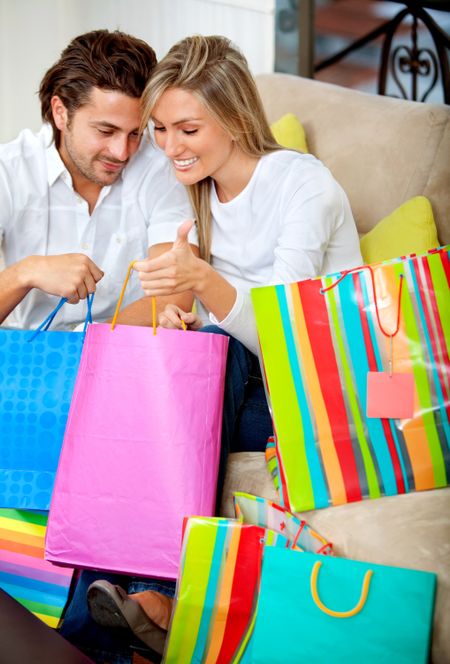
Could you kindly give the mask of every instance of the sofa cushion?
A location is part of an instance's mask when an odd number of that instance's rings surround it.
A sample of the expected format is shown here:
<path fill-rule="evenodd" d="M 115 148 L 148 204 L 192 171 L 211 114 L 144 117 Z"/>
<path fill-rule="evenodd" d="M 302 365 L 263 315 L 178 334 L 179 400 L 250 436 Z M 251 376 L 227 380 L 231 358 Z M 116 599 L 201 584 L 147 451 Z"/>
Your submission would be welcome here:
<path fill-rule="evenodd" d="M 282 146 L 293 150 L 297 150 L 305 153 L 309 153 L 304 129 L 297 117 L 292 113 L 287 113 L 274 123 L 270 127 L 276 141 Z"/>
<path fill-rule="evenodd" d="M 417 196 L 404 203 L 381 221 L 368 233 L 361 238 L 361 252 L 365 263 L 374 263 L 414 253 L 421 254 L 439 245 L 431 204 L 425 196 Z"/>
<path fill-rule="evenodd" d="M 302 513 L 301 515 L 314 529 L 332 542 L 337 555 L 364 561 L 436 572 L 438 577 L 432 646 L 432 664 L 445 664 L 450 662 L 450 554 L 450 488 L 445 488 L 371 500 Z M 232 491 L 246 491 L 272 500 L 279 501 L 266 466 L 264 453 L 236 453 L 229 456 L 222 506 L 222 515 L 233 516 Z"/>

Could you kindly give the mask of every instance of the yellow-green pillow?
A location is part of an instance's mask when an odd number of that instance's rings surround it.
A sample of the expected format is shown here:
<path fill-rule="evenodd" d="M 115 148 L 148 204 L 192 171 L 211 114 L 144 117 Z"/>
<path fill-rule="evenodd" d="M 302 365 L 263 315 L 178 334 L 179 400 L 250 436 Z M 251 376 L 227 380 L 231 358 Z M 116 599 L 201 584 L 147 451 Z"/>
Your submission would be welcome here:
<path fill-rule="evenodd" d="M 377 224 L 372 230 L 361 238 L 361 251 L 364 263 L 375 263 L 411 253 L 421 254 L 439 245 L 431 204 L 425 196 L 417 196 L 404 203 Z"/>
<path fill-rule="evenodd" d="M 296 116 L 292 113 L 288 113 L 275 122 L 270 127 L 276 141 L 282 146 L 289 149 L 298 150 L 305 153 L 309 152 L 306 140 L 304 128 Z"/>

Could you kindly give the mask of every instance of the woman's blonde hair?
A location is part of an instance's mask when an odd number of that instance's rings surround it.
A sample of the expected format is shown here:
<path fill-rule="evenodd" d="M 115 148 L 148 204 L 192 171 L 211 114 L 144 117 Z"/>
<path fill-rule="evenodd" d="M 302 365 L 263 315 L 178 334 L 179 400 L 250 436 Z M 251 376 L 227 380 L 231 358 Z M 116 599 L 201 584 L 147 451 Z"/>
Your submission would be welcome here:
<path fill-rule="evenodd" d="M 154 107 L 164 92 L 170 88 L 178 88 L 191 92 L 200 100 L 211 115 L 232 138 L 243 152 L 253 157 L 260 157 L 270 152 L 280 149 L 271 132 L 256 85 L 250 73 L 246 59 L 227 38 L 220 36 L 204 36 L 196 35 L 182 40 L 173 46 L 168 53 L 155 67 L 145 89 L 142 99 L 143 111 L 142 128 L 146 127 L 151 118 Z M 206 260 L 210 261 L 211 229 L 210 190 L 212 182 L 210 177 L 187 187 L 197 220 L 197 226 L 201 256 Z"/>

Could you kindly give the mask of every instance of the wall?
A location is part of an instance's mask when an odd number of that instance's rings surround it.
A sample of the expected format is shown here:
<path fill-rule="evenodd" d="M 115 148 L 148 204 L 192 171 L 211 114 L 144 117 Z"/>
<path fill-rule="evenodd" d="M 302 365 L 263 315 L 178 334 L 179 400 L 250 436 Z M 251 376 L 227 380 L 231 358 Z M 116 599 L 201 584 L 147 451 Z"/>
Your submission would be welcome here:
<path fill-rule="evenodd" d="M 40 127 L 40 111 L 36 92 L 43 74 L 58 58 L 61 51 L 74 36 L 93 29 L 103 28 L 123 30 L 149 41 L 160 58 L 176 40 L 191 34 L 222 34 L 230 38 L 243 50 L 254 74 L 273 71 L 274 59 L 274 26 L 275 0 L 0 0 L 0 143 L 14 138 L 22 128 L 29 127 L 35 130 Z"/>

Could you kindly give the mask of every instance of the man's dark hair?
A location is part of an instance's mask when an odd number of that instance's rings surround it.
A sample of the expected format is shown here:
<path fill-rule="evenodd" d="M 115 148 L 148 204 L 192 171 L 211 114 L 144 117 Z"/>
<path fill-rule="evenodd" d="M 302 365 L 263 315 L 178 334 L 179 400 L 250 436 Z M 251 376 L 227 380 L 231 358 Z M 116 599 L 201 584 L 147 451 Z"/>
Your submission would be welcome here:
<path fill-rule="evenodd" d="M 60 132 L 55 125 L 52 114 L 51 99 L 56 95 L 62 100 L 68 112 L 69 120 L 78 108 L 88 103 L 92 88 L 96 87 L 105 90 L 116 90 L 134 98 L 140 98 L 157 59 L 153 49 L 144 41 L 119 31 L 95 30 L 74 38 L 63 51 L 60 58 L 45 74 L 40 85 L 39 92 L 42 119 L 52 124 L 55 143 L 59 148 Z"/>

